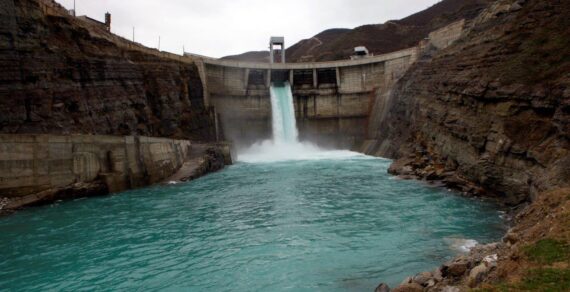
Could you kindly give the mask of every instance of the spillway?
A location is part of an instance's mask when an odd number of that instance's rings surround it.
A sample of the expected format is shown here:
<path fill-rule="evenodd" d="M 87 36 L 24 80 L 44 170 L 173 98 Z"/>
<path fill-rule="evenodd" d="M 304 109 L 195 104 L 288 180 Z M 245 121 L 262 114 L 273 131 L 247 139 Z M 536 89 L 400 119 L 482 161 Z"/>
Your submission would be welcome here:
<path fill-rule="evenodd" d="M 270 88 L 270 93 L 272 109 L 272 118 L 273 138 L 275 143 L 282 144 L 286 143 L 289 144 L 293 144 L 298 143 L 298 130 L 296 125 L 295 112 L 291 87 L 288 83 L 273 83 Z"/>
<path fill-rule="evenodd" d="M 307 141 L 299 141 L 299 136 L 296 122 L 294 105 L 292 92 L 290 84 L 286 82 L 284 83 L 272 83 L 270 90 L 272 117 L 272 139 L 259 142 L 246 149 L 241 151 L 238 155 L 238 160 L 242 162 L 255 163 L 270 163 L 282 161 L 298 161 L 328 159 L 343 159 L 364 155 L 347 150 L 323 149 Z"/>

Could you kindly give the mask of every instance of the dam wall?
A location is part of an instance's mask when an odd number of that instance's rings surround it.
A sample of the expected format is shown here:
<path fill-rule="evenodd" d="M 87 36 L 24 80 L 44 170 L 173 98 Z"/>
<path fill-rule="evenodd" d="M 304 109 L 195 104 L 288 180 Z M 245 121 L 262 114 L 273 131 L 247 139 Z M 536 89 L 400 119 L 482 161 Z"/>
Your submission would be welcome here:
<path fill-rule="evenodd" d="M 138 136 L 66 135 L 12 135 L 0 134 L 0 197 L 14 198 L 51 189 L 64 187 L 76 183 L 86 183 L 98 180 L 102 181 L 107 185 L 109 192 L 116 192 L 143 186 L 162 181 L 177 171 L 188 157 L 191 146 L 190 141 Z"/>
<path fill-rule="evenodd" d="M 399 78 L 420 55 L 420 47 L 414 47 L 388 54 L 361 59 L 314 63 L 277 63 L 271 64 L 211 59 L 205 58 L 197 62 L 203 81 L 206 103 L 215 107 L 219 117 L 220 126 L 226 137 L 238 145 L 248 145 L 258 140 L 271 138 L 271 109 L 269 88 L 272 82 L 289 82 L 292 87 L 296 117 L 301 139 L 310 141 L 326 146 L 351 148 L 365 140 L 367 120 L 377 92 L 387 90 L 389 85 Z"/>
<path fill-rule="evenodd" d="M 224 135 L 226 139 L 233 141 L 235 145 L 245 147 L 257 141 L 271 138 L 271 109 L 269 89 L 272 82 L 289 82 L 292 88 L 296 118 L 301 140 L 309 141 L 328 147 L 359 149 L 369 137 L 368 124 L 376 122 L 369 120 L 372 112 L 379 109 L 395 84 L 427 49 L 444 49 L 454 43 L 462 34 L 467 25 L 465 19 L 450 24 L 430 33 L 428 38 L 414 47 L 386 54 L 351 60 L 305 63 L 265 63 L 234 60 L 221 60 L 185 53 L 185 57 L 194 60 L 198 68 L 204 91 L 204 104 L 215 107 L 218 128 Z"/>

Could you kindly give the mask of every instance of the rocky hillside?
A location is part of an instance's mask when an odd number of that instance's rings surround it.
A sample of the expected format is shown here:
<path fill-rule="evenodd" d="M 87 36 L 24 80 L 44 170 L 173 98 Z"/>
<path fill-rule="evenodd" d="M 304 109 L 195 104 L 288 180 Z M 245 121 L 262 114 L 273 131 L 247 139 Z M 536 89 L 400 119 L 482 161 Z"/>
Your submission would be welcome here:
<path fill-rule="evenodd" d="M 215 134 L 210 112 L 203 105 L 201 81 L 195 66 L 129 48 L 127 40 L 121 40 L 102 29 L 66 15 L 45 14 L 39 0 L 0 0 L 0 124 L 0 133 L 55 133 L 130 134 L 137 133 L 143 135 L 211 140 Z"/>
<path fill-rule="evenodd" d="M 570 250 L 568 211 L 570 176 L 570 28 L 570 2 L 563 0 L 498 0 L 477 17 L 459 41 L 440 52 L 429 50 L 386 95 L 379 95 L 370 122 L 370 138 L 376 141 L 366 149 L 367 153 L 396 159 L 389 171 L 403 176 L 442 181 L 448 187 L 461 190 L 464 194 L 488 197 L 510 206 L 518 206 L 513 228 L 502 242 L 488 247 L 486 253 L 460 258 L 444 265 L 429 276 L 435 281 L 420 283 L 414 278 L 402 286 L 418 288 L 410 291 L 438 291 L 447 285 L 462 287 L 483 285 L 491 291 L 565 291 L 570 288 L 568 261 Z M 444 277 L 436 276 L 443 271 Z"/>
<path fill-rule="evenodd" d="M 413 171 L 433 177 L 445 177 L 451 185 L 466 179 L 482 188 L 465 190 L 483 195 L 492 195 L 513 204 L 519 203 L 542 191 L 570 184 L 570 75 L 570 32 L 570 2 L 561 0 L 521 1 L 512 8 L 501 0 L 493 6 L 493 10 L 477 19 L 472 30 L 455 44 L 426 61 L 416 64 L 395 87 L 387 99 L 377 104 L 371 124 L 371 134 L 379 143 L 370 153 L 402 159 L 393 171 L 406 173 Z"/>
<path fill-rule="evenodd" d="M 269 51 L 252 51 L 241 54 L 222 57 L 221 59 L 232 60 L 248 61 L 253 62 L 269 62 Z"/>
<path fill-rule="evenodd" d="M 492 0 L 444 0 L 425 10 L 400 20 L 389 21 L 383 24 L 364 25 L 353 29 L 332 29 L 324 31 L 309 39 L 303 40 L 287 49 L 287 62 L 313 61 L 326 61 L 348 59 L 353 52 L 354 47 L 364 45 L 374 54 L 383 54 L 414 46 L 432 31 L 440 28 L 460 19 L 471 19 L 477 16 Z M 235 59 L 253 61 L 268 61 L 268 52 L 257 52 L 253 55 L 250 51 L 242 55 L 224 57 L 228 59 Z"/>

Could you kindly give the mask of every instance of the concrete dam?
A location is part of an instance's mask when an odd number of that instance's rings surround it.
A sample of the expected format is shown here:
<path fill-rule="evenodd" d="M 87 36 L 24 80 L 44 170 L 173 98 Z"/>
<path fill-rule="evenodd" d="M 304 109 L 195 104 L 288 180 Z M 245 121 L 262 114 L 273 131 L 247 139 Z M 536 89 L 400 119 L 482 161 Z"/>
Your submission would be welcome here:
<path fill-rule="evenodd" d="M 429 47 L 440 49 L 449 45 L 459 37 L 464 27 L 464 20 L 451 24 L 430 34 L 429 38 L 410 48 L 386 54 L 350 60 L 304 63 L 266 63 L 216 59 L 185 53 L 186 57 L 193 59 L 198 66 L 203 84 L 205 104 L 212 106 L 216 109 L 218 117 L 218 127 L 223 138 L 230 140 L 237 146 L 248 146 L 256 141 L 271 138 L 271 116 L 270 85 L 274 82 L 289 82 L 293 91 L 295 113 L 300 139 L 324 146 L 339 148 L 358 148 L 366 139 L 368 119 L 377 98 L 381 98 L 420 56 Z"/>
<path fill-rule="evenodd" d="M 420 48 L 416 47 L 392 53 L 363 59 L 315 63 L 257 63 L 203 58 L 197 62 L 203 77 L 206 103 L 215 107 L 219 117 L 220 126 L 226 138 L 233 141 L 237 146 L 250 144 L 259 139 L 271 138 L 271 118 L 270 85 L 274 82 L 289 82 L 293 91 L 295 112 L 301 139 L 323 145 L 350 148 L 362 142 L 365 138 L 367 120 L 377 92 L 385 92 L 392 83 L 400 77 L 418 57 Z"/>

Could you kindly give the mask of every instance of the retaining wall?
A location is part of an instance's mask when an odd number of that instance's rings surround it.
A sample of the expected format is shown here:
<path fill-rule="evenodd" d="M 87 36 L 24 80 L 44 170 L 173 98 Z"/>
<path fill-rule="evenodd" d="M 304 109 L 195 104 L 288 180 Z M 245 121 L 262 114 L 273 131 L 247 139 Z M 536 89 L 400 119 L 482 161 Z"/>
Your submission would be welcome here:
<path fill-rule="evenodd" d="M 110 192 L 117 192 L 158 182 L 170 176 L 180 168 L 189 154 L 191 143 L 186 140 L 175 140 L 159 138 L 127 136 L 123 137 L 115 136 L 83 135 L 60 136 L 52 135 L 7 135 L 0 135 L 0 197 L 17 197 L 49 189 L 62 187 L 75 183 L 102 180 L 108 187 Z"/>

